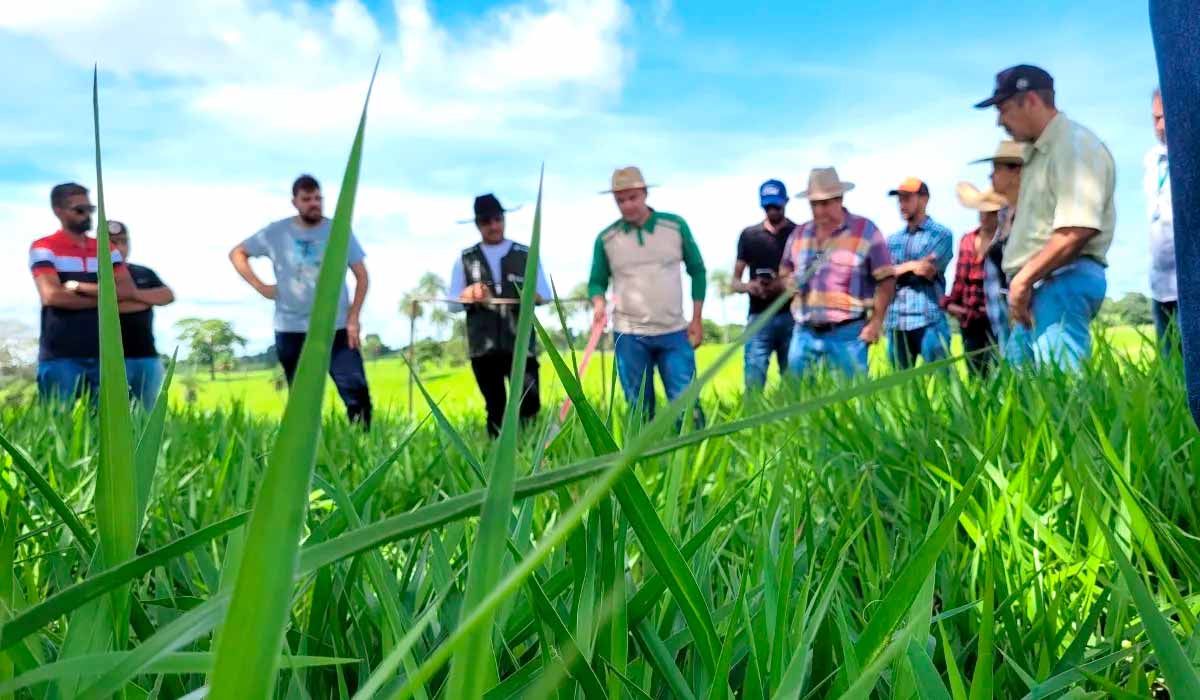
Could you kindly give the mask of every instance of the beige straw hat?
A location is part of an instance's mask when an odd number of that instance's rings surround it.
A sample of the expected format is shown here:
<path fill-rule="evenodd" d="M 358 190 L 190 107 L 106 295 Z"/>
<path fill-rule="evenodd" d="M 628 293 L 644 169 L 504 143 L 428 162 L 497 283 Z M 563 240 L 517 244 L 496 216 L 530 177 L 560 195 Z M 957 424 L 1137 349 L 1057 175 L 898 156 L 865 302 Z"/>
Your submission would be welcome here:
<path fill-rule="evenodd" d="M 827 168 L 814 168 L 810 173 L 807 189 L 797 194 L 796 199 L 808 199 L 812 201 L 822 201 L 837 198 L 854 189 L 855 184 L 841 181 L 835 168 L 829 167 Z"/>
<path fill-rule="evenodd" d="M 623 168 L 619 168 L 613 172 L 611 182 L 611 189 L 601 192 L 601 194 L 608 194 L 627 190 L 640 189 L 646 189 L 654 185 L 647 185 L 643 176 L 639 168 L 632 166 Z"/>
<path fill-rule="evenodd" d="M 971 164 L 990 162 L 1017 164 L 1023 164 L 1026 159 L 1026 152 L 1027 148 L 1025 145 L 1015 141 L 1008 140 L 1000 142 L 994 155 L 972 161 Z"/>
<path fill-rule="evenodd" d="M 956 187 L 956 191 L 959 201 L 964 207 L 983 212 L 997 212 L 1009 204 L 1004 196 L 996 192 L 991 188 L 981 191 L 969 182 L 960 182 Z"/>

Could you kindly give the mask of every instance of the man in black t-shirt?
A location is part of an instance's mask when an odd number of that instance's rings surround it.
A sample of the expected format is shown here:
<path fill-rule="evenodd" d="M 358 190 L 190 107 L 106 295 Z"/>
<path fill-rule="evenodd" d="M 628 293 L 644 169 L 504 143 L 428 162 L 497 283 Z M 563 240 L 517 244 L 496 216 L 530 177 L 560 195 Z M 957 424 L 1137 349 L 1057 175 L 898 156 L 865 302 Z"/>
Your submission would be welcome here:
<path fill-rule="evenodd" d="M 127 377 L 132 396 L 141 402 L 147 412 L 152 408 L 159 393 L 164 375 L 163 365 L 156 349 L 153 332 L 153 306 L 166 306 L 174 301 L 173 291 L 164 284 L 153 270 L 147 267 L 126 263 L 136 288 L 134 298 L 120 303 L 122 334 Z M 129 232 L 126 226 L 118 221 L 109 221 L 110 240 L 127 262 L 130 252 Z"/>
<path fill-rule="evenodd" d="M 777 274 L 786 244 L 796 225 L 784 216 L 788 197 L 784 184 L 777 180 L 768 180 L 759 187 L 760 203 L 766 214 L 765 221 L 744 229 L 739 238 L 732 287 L 736 292 L 749 294 L 749 310 L 748 323 L 751 323 L 781 295 L 787 293 Z M 765 385 L 771 354 L 776 355 L 780 375 L 784 376 L 787 366 L 788 349 L 794 323 L 788 306 L 784 305 L 775 315 L 745 346 L 744 366 L 747 390 L 761 390 Z M 743 281 L 743 274 L 749 270 L 749 281 Z"/>

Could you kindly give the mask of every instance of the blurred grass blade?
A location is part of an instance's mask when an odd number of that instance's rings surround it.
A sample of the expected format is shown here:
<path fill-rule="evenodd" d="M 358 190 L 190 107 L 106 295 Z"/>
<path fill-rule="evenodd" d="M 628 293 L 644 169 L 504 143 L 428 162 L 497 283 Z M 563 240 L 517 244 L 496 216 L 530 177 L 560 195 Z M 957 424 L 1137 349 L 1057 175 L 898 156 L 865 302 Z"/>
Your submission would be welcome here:
<path fill-rule="evenodd" d="M 162 442 L 169 401 L 168 393 L 173 379 L 177 355 L 177 350 L 167 365 L 165 376 L 158 396 L 135 450 L 134 460 L 137 477 L 137 526 L 140 533 L 147 511 L 149 499 Z"/>
<path fill-rule="evenodd" d="M 79 582 L 20 612 L 0 628 L 0 651 L 6 650 L 60 617 L 76 610 L 88 602 L 136 578 L 185 554 L 246 522 L 250 513 L 241 513 L 203 528 L 160 548 L 119 565 L 93 574 Z"/>
<path fill-rule="evenodd" d="M 855 656 L 865 664 L 882 650 L 896 626 L 911 607 L 927 577 L 934 568 L 938 558 L 957 529 L 959 517 L 970 501 L 974 490 L 986 467 L 1001 445 L 997 439 L 991 446 L 963 484 L 962 489 L 930 537 L 925 540 L 900 571 L 895 575 L 888 591 L 860 635 L 855 645 Z"/>
<path fill-rule="evenodd" d="M 33 484 L 39 493 L 44 497 L 51 508 L 70 530 L 84 553 L 90 556 L 96 550 L 95 542 L 90 533 L 70 507 L 55 490 L 33 463 L 31 456 L 22 448 L 13 443 L 0 431 L 0 444 L 10 455 L 14 464 Z"/>
<path fill-rule="evenodd" d="M 1200 698 L 1200 672 L 1191 663 L 1174 633 L 1166 617 L 1160 612 L 1144 582 L 1133 567 L 1119 542 L 1106 523 L 1098 520 L 1098 524 L 1102 531 L 1122 577 L 1142 618 L 1142 623 L 1158 662 L 1160 671 L 1165 678 L 1174 698 Z"/>
<path fill-rule="evenodd" d="M 242 564 L 239 568 L 229 609 L 229 619 L 218 642 L 209 695 L 215 700 L 269 697 L 274 687 L 279 654 L 287 622 L 302 527 L 321 426 L 323 400 L 340 293 L 345 281 L 352 216 L 360 168 L 367 110 L 375 77 L 373 73 L 344 175 L 321 266 L 309 326 L 279 432 L 257 494 L 255 506 L 247 526 Z"/>
<path fill-rule="evenodd" d="M 506 551 L 505 544 L 508 538 L 517 468 L 517 436 L 523 381 L 531 337 L 536 285 L 526 284 L 522 290 L 506 409 L 499 437 L 493 451 L 477 533 L 469 563 L 461 619 L 466 618 L 492 590 L 499 579 Z M 485 690 L 495 683 L 497 671 L 490 661 L 492 657 L 491 640 L 492 615 L 488 614 L 479 626 L 466 636 L 451 662 L 447 691 L 450 697 L 472 700 L 482 697 Z M 524 280 L 534 281 L 538 278 L 544 168 L 540 179 Z"/>
<path fill-rule="evenodd" d="M 670 536 L 641 484 L 633 473 L 626 473 L 615 486 L 614 493 L 620 502 L 622 511 L 637 535 L 644 551 L 673 595 L 692 631 L 701 658 L 711 673 L 716 667 L 720 646 L 711 614 L 694 576 L 682 554 Z M 588 400 L 576 376 L 567 366 L 542 324 L 534 319 L 535 326 L 563 386 L 574 405 L 593 450 L 598 456 L 618 452 L 618 445 Z"/>

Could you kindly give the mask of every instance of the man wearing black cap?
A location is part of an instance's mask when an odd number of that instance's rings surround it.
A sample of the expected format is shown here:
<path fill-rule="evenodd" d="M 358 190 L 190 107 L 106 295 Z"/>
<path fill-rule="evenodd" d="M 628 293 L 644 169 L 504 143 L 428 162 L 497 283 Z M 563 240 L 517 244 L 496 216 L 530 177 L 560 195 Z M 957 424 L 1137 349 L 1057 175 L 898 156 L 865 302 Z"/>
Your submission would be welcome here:
<path fill-rule="evenodd" d="M 1009 308 L 1015 325 L 1004 354 L 1017 365 L 1030 359 L 1040 364 L 1052 363 L 1067 369 L 1076 368 L 1091 355 L 1089 324 L 1098 311 L 1106 293 L 1105 256 L 1111 244 L 1115 226 L 1115 165 L 1108 148 L 1090 131 L 1056 110 L 1053 78 L 1036 66 L 1019 65 L 998 73 L 993 95 L 975 106 L 979 108 L 995 106 L 999 113 L 998 123 L 1016 140 L 1030 144 L 1022 172 L 1020 201 L 1003 256 L 1002 268 L 1009 280 Z"/>
<path fill-rule="evenodd" d="M 452 269 L 449 296 L 460 301 L 467 313 L 467 341 L 473 372 L 486 405 L 488 433 L 494 437 L 499 434 L 507 400 L 505 382 L 511 370 L 515 345 L 520 291 L 523 285 L 529 248 L 505 238 L 505 210 L 493 193 L 476 197 L 474 221 L 482 240 L 462 251 Z M 522 386 L 521 419 L 526 421 L 536 416 L 540 409 L 540 403 L 536 346 L 531 338 Z M 553 297 L 539 261 L 534 301 L 541 304 Z"/>

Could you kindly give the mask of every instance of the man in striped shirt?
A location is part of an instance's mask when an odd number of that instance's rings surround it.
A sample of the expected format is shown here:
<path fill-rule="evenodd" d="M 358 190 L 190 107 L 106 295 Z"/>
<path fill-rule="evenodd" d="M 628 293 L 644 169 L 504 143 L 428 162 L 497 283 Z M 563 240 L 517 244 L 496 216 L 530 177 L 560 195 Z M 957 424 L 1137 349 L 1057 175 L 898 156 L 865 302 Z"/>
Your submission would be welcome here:
<path fill-rule="evenodd" d="M 100 379 L 99 363 L 98 270 L 98 245 L 96 239 L 88 236 L 95 207 L 91 204 L 87 189 L 75 183 L 63 183 L 51 190 L 51 207 L 61 226 L 57 232 L 33 242 L 29 255 L 29 264 L 42 304 L 37 381 L 41 399 L 68 401 L 85 391 L 94 396 L 98 392 Z M 120 253 L 110 244 L 118 301 L 134 299 L 136 289 Z"/>
<path fill-rule="evenodd" d="M 901 216 L 906 220 L 906 227 L 888 238 L 888 246 L 896 278 L 896 295 L 887 312 L 886 327 L 889 333 L 889 348 L 892 365 L 901 370 L 912 367 L 919 355 L 928 363 L 944 358 L 948 352 L 950 333 L 940 302 L 945 293 L 945 271 L 953 254 L 953 235 L 949 229 L 933 220 L 927 213 L 929 190 L 925 182 L 910 176 L 888 195 L 897 197 Z"/>
<path fill-rule="evenodd" d="M 798 301 L 794 308 L 796 323 L 789 349 L 788 370 L 793 377 L 802 377 L 819 362 L 825 361 L 847 376 L 864 375 L 868 370 L 868 347 L 880 338 L 885 313 L 896 291 L 892 263 L 885 240 L 876 225 L 868 219 L 851 213 L 843 206 L 843 195 L 854 188 L 853 183 L 842 182 L 834 168 L 817 168 L 810 175 L 808 189 L 796 196 L 810 200 L 814 220 L 795 228 L 786 244 L 780 272 L 781 277 L 797 291 Z"/>

